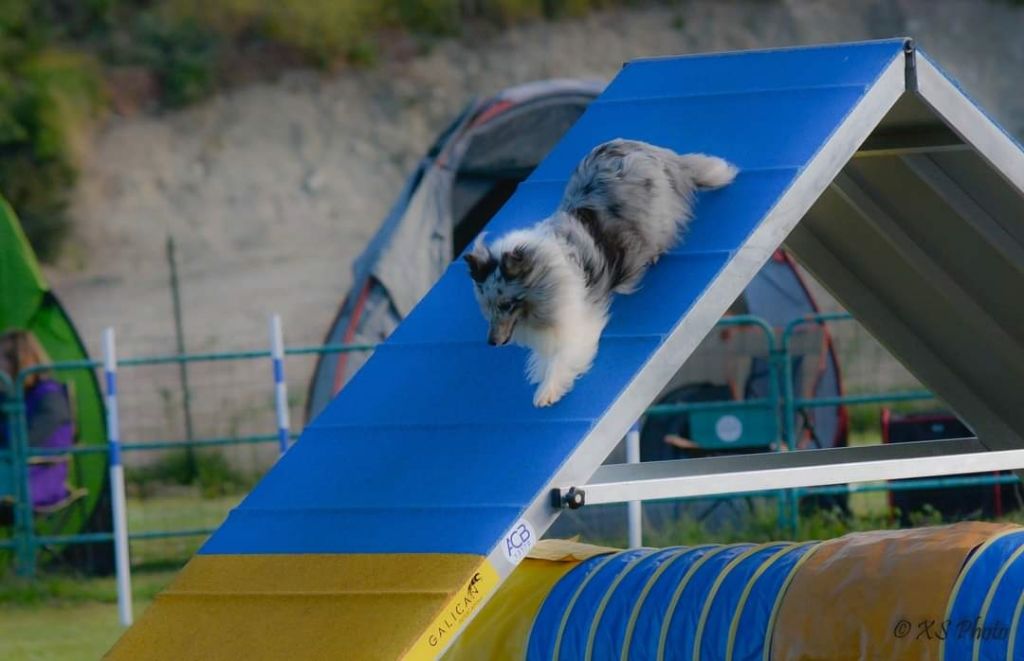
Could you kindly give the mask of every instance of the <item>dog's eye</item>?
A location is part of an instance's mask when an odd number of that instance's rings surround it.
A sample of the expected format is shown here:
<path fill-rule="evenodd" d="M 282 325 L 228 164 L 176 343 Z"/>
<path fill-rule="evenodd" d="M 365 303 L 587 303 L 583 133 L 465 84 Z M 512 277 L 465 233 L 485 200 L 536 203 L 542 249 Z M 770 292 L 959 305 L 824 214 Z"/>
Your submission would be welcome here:
<path fill-rule="evenodd" d="M 501 312 L 509 312 L 513 307 L 513 303 L 510 301 L 502 301 L 497 304 L 497 309 Z"/>

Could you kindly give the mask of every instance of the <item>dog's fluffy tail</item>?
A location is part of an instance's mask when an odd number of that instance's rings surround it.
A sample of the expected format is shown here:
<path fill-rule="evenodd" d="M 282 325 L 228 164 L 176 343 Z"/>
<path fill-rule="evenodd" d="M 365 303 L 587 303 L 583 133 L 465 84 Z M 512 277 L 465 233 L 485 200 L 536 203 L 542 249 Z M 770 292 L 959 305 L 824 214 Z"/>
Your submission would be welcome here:
<path fill-rule="evenodd" d="M 679 169 L 678 175 L 687 179 L 698 187 L 711 189 L 725 186 L 732 182 L 738 173 L 738 168 L 732 164 L 721 158 L 704 154 L 693 153 L 678 156 Z"/>

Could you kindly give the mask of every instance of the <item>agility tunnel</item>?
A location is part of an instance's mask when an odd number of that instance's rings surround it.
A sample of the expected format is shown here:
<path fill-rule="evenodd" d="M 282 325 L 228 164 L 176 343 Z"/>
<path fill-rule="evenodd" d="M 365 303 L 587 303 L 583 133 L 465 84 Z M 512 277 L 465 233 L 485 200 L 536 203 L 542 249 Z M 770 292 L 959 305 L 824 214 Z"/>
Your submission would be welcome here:
<path fill-rule="evenodd" d="M 770 659 L 890 659 L 1007 660 L 1024 658 L 1024 528 L 979 522 L 920 529 L 856 533 L 825 542 L 716 545 L 618 551 L 554 541 L 544 542 L 522 563 L 444 657 L 450 661 L 500 659 L 617 661 L 621 660 L 740 661 Z"/>

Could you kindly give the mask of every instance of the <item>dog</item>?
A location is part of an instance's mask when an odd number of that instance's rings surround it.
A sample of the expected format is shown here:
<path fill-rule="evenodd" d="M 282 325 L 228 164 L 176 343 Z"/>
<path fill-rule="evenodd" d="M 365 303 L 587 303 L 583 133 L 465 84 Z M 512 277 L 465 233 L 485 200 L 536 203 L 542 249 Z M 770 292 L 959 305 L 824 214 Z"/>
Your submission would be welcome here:
<path fill-rule="evenodd" d="M 487 246 L 483 233 L 464 256 L 482 314 L 489 322 L 488 343 L 498 346 L 512 342 L 531 349 L 525 372 L 530 383 L 537 385 L 532 404 L 541 408 L 558 402 L 590 368 L 597 353 L 600 336 L 609 319 L 609 308 L 613 295 L 633 293 L 649 267 L 678 242 L 692 218 L 692 208 L 696 190 L 724 187 L 733 181 L 739 169 L 721 158 L 696 153 L 681 155 L 670 150 L 639 141 L 618 139 L 596 146 L 575 168 L 556 212 L 530 228 L 511 231 Z"/>

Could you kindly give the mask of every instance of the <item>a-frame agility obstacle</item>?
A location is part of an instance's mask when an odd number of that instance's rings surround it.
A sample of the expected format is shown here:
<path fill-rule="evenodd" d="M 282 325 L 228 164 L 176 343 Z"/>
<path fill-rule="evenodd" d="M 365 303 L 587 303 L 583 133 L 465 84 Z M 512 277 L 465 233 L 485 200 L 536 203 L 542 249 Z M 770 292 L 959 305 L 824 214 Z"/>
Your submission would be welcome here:
<path fill-rule="evenodd" d="M 174 582 L 111 651 L 112 658 L 434 658 L 446 648 L 559 514 L 560 499 L 574 486 L 590 503 L 1024 467 L 1024 152 L 908 39 L 842 45 L 641 60 L 627 65 L 491 223 L 491 232 L 532 223 L 555 208 L 567 177 L 583 154 L 600 142 L 620 136 L 725 157 L 742 169 L 733 186 L 701 196 L 687 241 L 650 271 L 639 293 L 616 300 L 596 364 L 562 403 L 536 410 L 522 373 L 523 351 L 489 347 L 463 264 L 454 264 L 384 345 L 218 530 Z M 785 243 L 838 299 L 916 375 L 972 425 L 978 439 L 875 448 L 827 450 L 596 469 L 774 251 Z"/>

